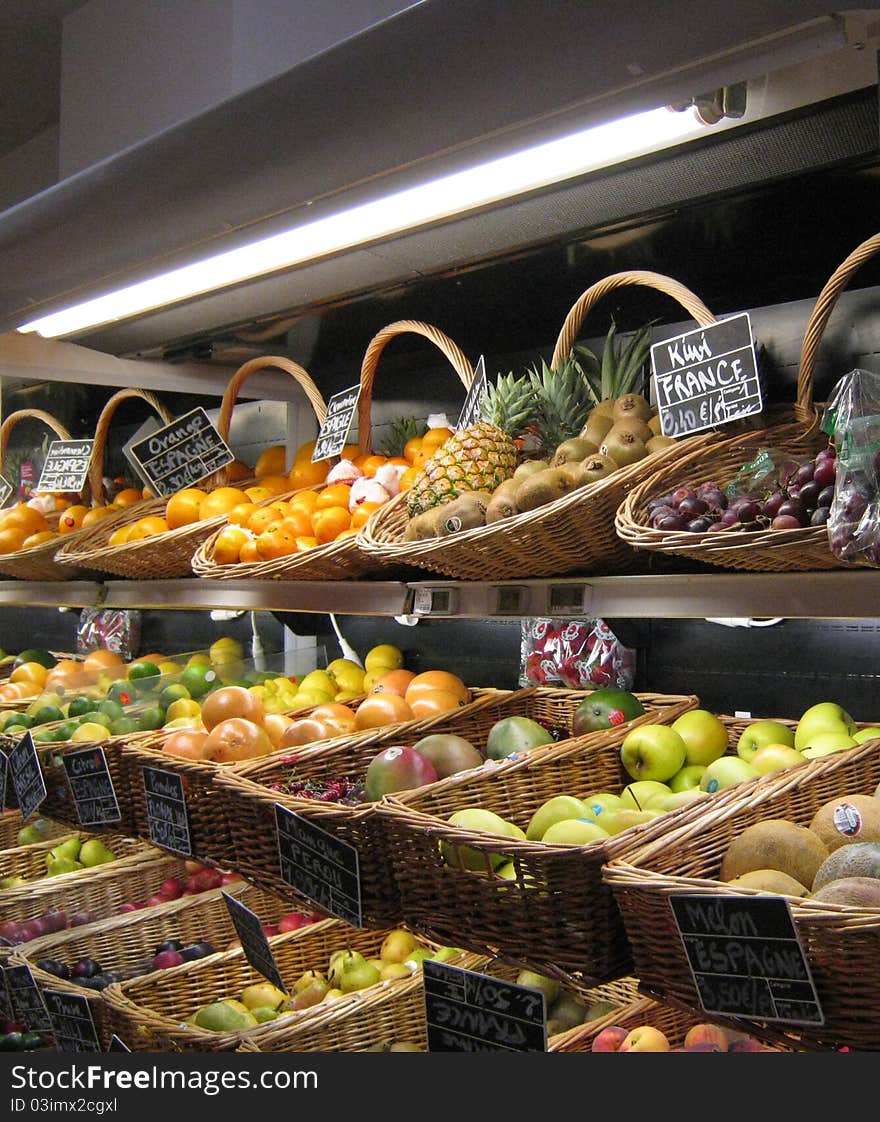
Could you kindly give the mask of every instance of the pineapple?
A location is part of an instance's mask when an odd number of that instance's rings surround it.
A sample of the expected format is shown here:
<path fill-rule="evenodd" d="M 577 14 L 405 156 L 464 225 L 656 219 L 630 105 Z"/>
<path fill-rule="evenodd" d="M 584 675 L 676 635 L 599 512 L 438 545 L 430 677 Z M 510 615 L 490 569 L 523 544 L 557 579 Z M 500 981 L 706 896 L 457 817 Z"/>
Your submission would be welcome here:
<path fill-rule="evenodd" d="M 386 435 L 379 451 L 389 457 L 396 456 L 401 457 L 409 440 L 423 436 L 427 430 L 427 425 L 413 416 L 392 418 L 390 425 L 390 432 Z"/>
<path fill-rule="evenodd" d="M 596 403 L 595 394 L 585 373 L 577 359 L 568 359 L 559 369 L 552 369 L 542 358 L 540 370 L 536 367 L 529 368 L 528 373 L 535 395 L 536 408 L 533 423 L 533 430 L 539 441 L 538 455 L 552 455 L 558 446 L 581 431 L 589 413 Z"/>
<path fill-rule="evenodd" d="M 594 405 L 634 392 L 641 388 L 643 366 L 650 350 L 653 321 L 637 330 L 626 345 L 620 345 L 616 337 L 617 325 L 613 321 L 604 342 L 601 363 L 594 353 L 582 345 L 575 345 L 572 360 L 578 365 L 588 382 Z"/>
<path fill-rule="evenodd" d="M 534 408 L 534 391 L 528 378 L 515 376 L 511 373 L 499 378 L 494 386 L 488 385 L 481 402 L 480 414 L 483 419 L 453 434 L 424 465 L 407 493 L 407 510 L 411 517 L 452 500 L 467 491 L 491 492 L 505 479 L 509 478 L 516 469 L 518 452 L 515 439 L 531 421 Z"/>

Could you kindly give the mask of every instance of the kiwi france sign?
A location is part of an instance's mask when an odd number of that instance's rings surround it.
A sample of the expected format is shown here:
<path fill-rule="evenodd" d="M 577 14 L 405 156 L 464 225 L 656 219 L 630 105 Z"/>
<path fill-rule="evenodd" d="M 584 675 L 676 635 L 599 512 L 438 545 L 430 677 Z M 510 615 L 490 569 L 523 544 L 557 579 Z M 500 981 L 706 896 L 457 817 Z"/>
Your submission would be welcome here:
<path fill-rule="evenodd" d="M 100 1052 L 100 1046 L 88 998 L 64 992 L 45 989 L 43 995 L 57 1049 L 63 1052 Z"/>
<path fill-rule="evenodd" d="M 795 929 L 787 899 L 781 897 L 710 894 L 673 894 L 670 902 L 703 1009 L 708 1013 L 719 1013 L 796 1024 L 823 1024 L 824 1017 L 813 980 Z"/>
<path fill-rule="evenodd" d="M 761 412 L 763 404 L 749 315 L 742 313 L 706 327 L 702 327 L 651 345 L 651 360 L 657 406 L 663 435 L 676 437 L 726 424 L 738 419 Z"/>
<path fill-rule="evenodd" d="M 79 492 L 84 486 L 87 479 L 95 440 L 87 440 L 55 440 L 50 443 L 42 470 L 35 490 L 39 492 Z"/>
<path fill-rule="evenodd" d="M 422 962 L 428 1046 L 429 1052 L 527 1052 L 546 1051 L 546 1007 L 544 994 L 534 989 L 502 981 L 493 977 L 430 960 Z"/>
<path fill-rule="evenodd" d="M 327 404 L 326 415 L 318 434 L 312 456 L 312 463 L 330 458 L 339 454 L 345 446 L 362 387 L 358 384 L 332 395 Z"/>
<path fill-rule="evenodd" d="M 182 777 L 176 773 L 148 767 L 143 767 L 143 776 L 146 810 L 150 839 L 154 845 L 186 857 L 193 856 L 188 815 Z"/>
<path fill-rule="evenodd" d="M 8 765 L 20 812 L 25 822 L 32 815 L 47 797 L 47 791 L 44 778 L 32 737 L 28 730 L 22 737 L 14 749 L 8 754 Z"/>
<path fill-rule="evenodd" d="M 27 965 L 6 966 L 4 972 L 9 998 L 15 1013 L 15 1019 L 27 1025 L 29 1030 L 39 1032 L 48 1031 L 52 1028 L 43 998 Z"/>
<path fill-rule="evenodd" d="M 313 824 L 305 818 L 277 804 L 275 809 L 281 876 L 286 883 L 318 905 L 322 910 L 359 928 L 363 926 L 358 854 L 356 848 Z"/>
<path fill-rule="evenodd" d="M 103 747 L 98 746 L 66 753 L 63 757 L 63 764 L 68 776 L 71 791 L 80 823 L 84 826 L 120 822 L 121 815 Z"/>
<path fill-rule="evenodd" d="M 204 408 L 198 407 L 132 445 L 128 450 L 129 458 L 155 495 L 167 497 L 184 488 L 192 486 L 232 461 L 234 454 L 210 420 Z"/>
<path fill-rule="evenodd" d="M 243 953 L 252 967 L 285 994 L 287 989 L 279 970 L 259 917 L 238 900 L 227 893 L 221 892 L 233 923 L 242 945 Z"/>

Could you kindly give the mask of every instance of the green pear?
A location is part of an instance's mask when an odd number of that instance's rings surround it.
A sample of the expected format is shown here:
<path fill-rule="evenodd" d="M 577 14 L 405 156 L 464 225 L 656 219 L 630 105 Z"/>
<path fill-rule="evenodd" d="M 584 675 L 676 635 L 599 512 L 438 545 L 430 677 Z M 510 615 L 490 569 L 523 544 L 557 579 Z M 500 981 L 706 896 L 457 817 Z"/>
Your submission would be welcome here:
<path fill-rule="evenodd" d="M 256 1007 L 251 1010 L 252 1015 L 258 1024 L 276 1019 L 279 1015 L 279 1011 L 270 1007 Z"/>
<path fill-rule="evenodd" d="M 70 836 L 50 850 L 50 854 L 52 858 L 65 858 L 73 860 L 78 860 L 82 843 L 80 838 L 76 836 Z"/>
<path fill-rule="evenodd" d="M 224 1001 L 219 1001 L 200 1008 L 193 1019 L 196 1026 L 206 1030 L 224 1032 L 237 1031 L 254 1025 L 258 1023 L 252 1013 L 243 1013 Z"/>
<path fill-rule="evenodd" d="M 433 957 L 432 953 L 429 949 L 422 947 L 418 947 L 406 957 L 405 964 L 411 972 L 417 971 L 425 960 Z"/>
<path fill-rule="evenodd" d="M 567 992 L 563 992 L 548 1006 L 547 1015 L 547 1033 L 552 1036 L 575 1027 L 584 1021 L 587 1010 L 586 1004 L 575 995 Z"/>
<path fill-rule="evenodd" d="M 115 861 L 117 856 L 104 845 L 100 838 L 92 838 L 83 843 L 79 851 L 78 860 L 86 867 L 92 867 Z"/>
<path fill-rule="evenodd" d="M 55 858 L 50 858 L 47 863 L 47 875 L 51 877 L 80 870 L 84 868 L 81 862 L 62 856 Z"/>
<path fill-rule="evenodd" d="M 589 813 L 588 809 L 582 801 L 574 796 L 560 795 L 551 798 L 543 803 L 533 814 L 526 829 L 526 839 L 532 841 L 540 841 L 548 828 L 560 821 L 579 818 Z"/>
<path fill-rule="evenodd" d="M 19 887 L 27 883 L 26 879 L 20 876 L 9 876 L 0 878 L 0 889 L 7 889 Z"/>
<path fill-rule="evenodd" d="M 51 827 L 48 821 L 42 818 L 37 818 L 32 822 L 25 826 L 18 832 L 17 839 L 17 844 L 20 846 L 36 844 L 47 839 L 51 831 Z"/>
<path fill-rule="evenodd" d="M 528 969 L 521 969 L 516 979 L 516 984 L 536 990 L 544 994 L 548 1008 L 561 994 L 561 984 L 555 979 Z"/>
<path fill-rule="evenodd" d="M 406 929 L 399 928 L 390 931 L 381 944 L 379 959 L 384 963 L 402 963 L 419 945 L 414 935 Z"/>
<path fill-rule="evenodd" d="M 387 962 L 381 967 L 380 974 L 380 981 L 386 981 L 404 977 L 410 977 L 413 973 L 405 963 L 401 962 Z"/>
<path fill-rule="evenodd" d="M 368 962 L 361 953 L 348 949 L 334 963 L 330 973 L 330 981 L 334 988 L 340 988 L 344 994 L 363 989 L 380 981 L 380 970 L 374 965 Z"/>

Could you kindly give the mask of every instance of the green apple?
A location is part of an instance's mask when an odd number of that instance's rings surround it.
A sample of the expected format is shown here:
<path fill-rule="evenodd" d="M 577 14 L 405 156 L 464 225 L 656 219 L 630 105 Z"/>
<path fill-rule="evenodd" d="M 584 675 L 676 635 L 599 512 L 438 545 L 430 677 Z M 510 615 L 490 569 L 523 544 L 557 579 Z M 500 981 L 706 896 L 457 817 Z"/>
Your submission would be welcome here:
<path fill-rule="evenodd" d="M 810 707 L 802 715 L 796 728 L 794 747 L 800 750 L 808 746 L 814 734 L 825 731 L 844 732 L 851 736 L 858 730 L 851 716 L 839 704 L 832 702 L 823 702 Z"/>
<path fill-rule="evenodd" d="M 779 722 L 768 720 L 760 720 L 752 723 L 743 731 L 738 740 L 736 752 L 739 757 L 749 762 L 759 748 L 767 744 L 781 744 L 795 747 L 795 733 L 793 729 Z"/>
<path fill-rule="evenodd" d="M 688 765 L 679 770 L 668 782 L 669 789 L 674 793 L 684 792 L 695 788 L 699 788 L 702 777 L 706 769 L 706 765 Z"/>
<path fill-rule="evenodd" d="M 695 709 L 684 713 L 672 723 L 672 727 L 684 740 L 686 748 L 685 764 L 706 766 L 724 754 L 728 746 L 728 734 L 726 726 L 715 714 L 703 709 Z"/>
<path fill-rule="evenodd" d="M 853 738 L 857 744 L 861 744 L 869 740 L 880 738 L 880 727 L 872 726 L 871 727 L 859 730 L 853 734 Z"/>
<path fill-rule="evenodd" d="M 824 731 L 817 731 L 805 739 L 802 751 L 807 758 L 814 758 L 816 754 L 823 755 L 853 747 L 858 742 L 848 733 L 841 730 L 828 730 Z M 806 756 L 810 751 L 814 755 Z"/>
<path fill-rule="evenodd" d="M 683 790 L 674 793 L 668 796 L 663 800 L 651 804 L 651 809 L 655 809 L 659 810 L 663 813 L 678 809 L 682 806 L 686 806 L 695 801 L 706 797 L 706 794 L 697 787 Z"/>
<path fill-rule="evenodd" d="M 708 793 L 714 793 L 720 790 L 753 778 L 758 774 L 751 764 L 737 756 L 724 756 L 715 761 L 707 767 L 701 781 L 701 790 Z"/>
<path fill-rule="evenodd" d="M 535 812 L 529 822 L 526 831 L 526 839 L 533 841 L 540 841 L 549 827 L 562 820 L 578 818 L 588 813 L 588 808 L 580 799 L 567 795 L 560 795 L 545 801 Z"/>
<path fill-rule="evenodd" d="M 643 824 L 661 816 L 663 812 L 656 808 L 641 810 L 635 810 L 624 807 L 614 813 L 611 819 L 605 827 L 610 835 L 616 835 L 631 827 Z"/>
<path fill-rule="evenodd" d="M 541 840 L 546 844 L 561 844 L 584 845 L 596 840 L 610 836 L 607 830 L 598 825 L 595 821 L 584 818 L 558 821 L 547 830 Z"/>
<path fill-rule="evenodd" d="M 677 773 L 685 764 L 687 750 L 684 740 L 672 727 L 656 724 L 646 724 L 635 728 L 628 733 L 621 746 L 620 759 L 627 773 L 633 780 L 648 780 L 664 782 Z"/>
<path fill-rule="evenodd" d="M 464 808 L 453 813 L 448 820 L 450 824 L 464 830 L 511 837 L 511 824 L 493 812 L 479 808 Z M 486 856 L 483 852 L 467 846 L 456 846 L 442 839 L 440 843 L 441 854 L 445 863 L 453 867 L 486 872 Z M 488 856 L 493 869 L 510 859 L 501 854 Z"/>
<path fill-rule="evenodd" d="M 583 802 L 587 810 L 587 816 L 594 818 L 601 823 L 603 815 L 612 812 L 620 807 L 620 796 L 607 792 L 597 792 L 584 797 Z"/>
<path fill-rule="evenodd" d="M 668 796 L 671 792 L 670 788 L 665 784 L 654 780 L 642 780 L 630 784 L 623 789 L 620 798 L 620 809 L 645 810 L 652 799 Z"/>
<path fill-rule="evenodd" d="M 753 754 L 750 764 L 758 774 L 764 775 L 796 766 L 804 762 L 804 757 L 796 750 L 788 745 L 771 743 L 762 746 Z"/>

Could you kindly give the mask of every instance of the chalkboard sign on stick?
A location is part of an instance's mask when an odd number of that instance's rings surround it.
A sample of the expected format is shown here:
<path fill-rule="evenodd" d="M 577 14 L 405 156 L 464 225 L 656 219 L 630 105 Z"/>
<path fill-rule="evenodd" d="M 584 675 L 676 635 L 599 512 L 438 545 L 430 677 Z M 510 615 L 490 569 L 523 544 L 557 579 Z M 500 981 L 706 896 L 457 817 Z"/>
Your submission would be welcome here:
<path fill-rule="evenodd" d="M 122 819 L 115 791 L 108 767 L 104 749 L 100 746 L 64 753 L 63 764 L 67 773 L 78 817 L 83 826 L 113 823 Z"/>
<path fill-rule="evenodd" d="M 359 928 L 363 926 L 358 854 L 356 848 L 276 803 L 275 808 L 281 878 L 298 892 L 312 900 L 324 911 Z"/>
<path fill-rule="evenodd" d="M 749 315 L 742 313 L 706 327 L 701 327 L 652 345 L 651 358 L 655 394 L 663 435 L 677 437 L 726 424 L 762 411 L 763 402 Z"/>
<path fill-rule="evenodd" d="M 795 1024 L 823 1024 L 824 1017 L 816 989 L 794 925 L 788 901 L 782 896 L 749 896 L 708 894 L 672 894 L 670 902 L 704 1011 Z"/>
<path fill-rule="evenodd" d="M 14 490 L 13 485 L 0 473 L 0 507 L 3 507 Z"/>
<path fill-rule="evenodd" d="M 429 1052 L 546 1052 L 546 1004 L 544 994 L 537 990 L 443 963 L 426 960 L 422 963 L 428 1046 Z"/>
<path fill-rule="evenodd" d="M 456 425 L 457 432 L 481 420 L 480 408 L 483 396 L 486 391 L 487 383 L 484 358 L 481 354 L 474 372 L 474 377 Z"/>
<path fill-rule="evenodd" d="M 42 470 L 35 489 L 39 493 L 66 493 L 82 491 L 87 479 L 95 440 L 87 440 L 55 440 L 50 443 Z"/>
<path fill-rule="evenodd" d="M 51 1031 L 51 1024 L 43 998 L 27 965 L 7 966 L 4 971 L 8 995 L 17 1020 L 26 1025 L 29 1030 L 38 1032 Z"/>
<path fill-rule="evenodd" d="M 57 1049 L 63 1052 L 97 1052 L 101 1050 L 88 998 L 64 992 L 45 989 L 43 995 Z"/>
<path fill-rule="evenodd" d="M 8 760 L 6 754 L 0 751 L 0 812 L 5 807 L 7 790 Z"/>
<path fill-rule="evenodd" d="M 287 988 L 282 978 L 259 917 L 237 899 L 223 891 L 222 895 L 242 945 L 243 953 L 252 967 L 279 989 L 286 993 Z"/>
<path fill-rule="evenodd" d="M 191 487 L 232 461 L 234 454 L 211 422 L 203 408 L 198 407 L 130 446 L 128 456 L 156 495 L 167 497 L 186 487 Z"/>
<path fill-rule="evenodd" d="M 37 809 L 47 797 L 45 781 L 30 731 L 27 731 L 8 756 L 8 766 L 22 818 L 26 821 Z"/>
<path fill-rule="evenodd" d="M 115 1034 L 112 1034 L 107 1050 L 108 1054 L 114 1052 L 130 1053 L 131 1049 Z"/>
<path fill-rule="evenodd" d="M 0 967 L 0 1017 L 9 1021 L 13 1021 L 15 1016 L 7 987 L 4 968 Z"/>
<path fill-rule="evenodd" d="M 150 839 L 154 845 L 186 857 L 193 856 L 190 828 L 182 777 L 176 773 L 144 766 L 143 775 L 146 809 Z"/>
<path fill-rule="evenodd" d="M 353 417 L 357 408 L 361 388 L 359 383 L 347 389 L 340 391 L 332 396 L 328 401 L 326 415 L 318 434 L 312 456 L 312 462 L 318 462 L 338 455 L 346 444 Z"/>

